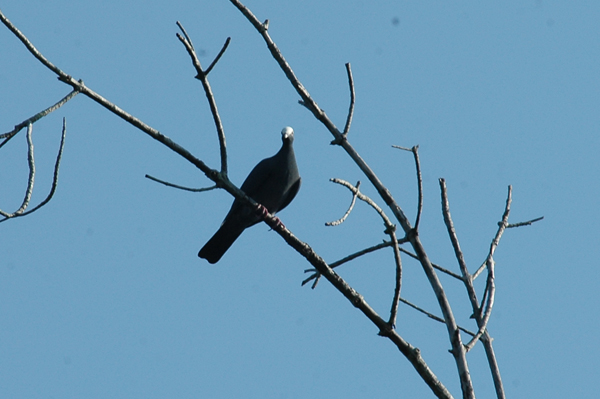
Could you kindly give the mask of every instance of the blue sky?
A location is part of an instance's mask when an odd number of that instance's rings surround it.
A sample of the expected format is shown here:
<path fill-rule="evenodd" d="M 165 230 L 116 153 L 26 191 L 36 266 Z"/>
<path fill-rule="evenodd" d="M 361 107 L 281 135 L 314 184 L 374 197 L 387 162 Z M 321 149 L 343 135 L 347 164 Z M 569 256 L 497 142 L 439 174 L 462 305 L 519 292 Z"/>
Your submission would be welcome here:
<path fill-rule="evenodd" d="M 600 366 L 598 343 L 599 223 L 600 71 L 599 3 L 538 1 L 467 2 L 305 2 L 250 1 L 246 3 L 261 20 L 270 19 L 269 32 L 307 89 L 340 129 L 344 125 L 349 99 L 344 63 L 352 63 L 357 99 L 350 140 L 414 221 L 416 189 L 412 157 L 390 146 L 420 146 L 425 198 L 420 235 L 432 261 L 458 271 L 441 215 L 438 177 L 446 178 L 454 222 L 471 271 L 483 261 L 502 214 L 508 185 L 513 185 L 512 223 L 544 216 L 542 223 L 506 232 L 496 253 L 496 301 L 490 329 L 508 397 L 596 398 L 593 381 Z M 226 192 L 192 193 L 167 188 L 143 178 L 146 173 L 179 184 L 197 187 L 210 185 L 204 175 L 170 151 L 81 95 L 33 127 L 37 166 L 34 205 L 47 195 L 63 117 L 67 118 L 68 131 L 58 190 L 52 202 L 32 215 L 0 224 L 0 398 L 229 398 L 432 397 L 429 390 L 397 350 L 325 280 L 314 290 L 300 286 L 307 263 L 262 223 L 245 232 L 216 266 L 197 258 L 196 253 L 218 227 L 232 200 Z M 340 227 L 323 226 L 343 214 L 351 198 L 346 190 L 327 181 L 333 177 L 363 182 L 362 191 L 377 200 L 376 193 L 340 148 L 328 145 L 332 136 L 304 109 L 254 29 L 228 1 L 180 1 L 161 5 L 138 1 L 23 1 L 2 4 L 2 11 L 57 66 L 182 145 L 215 169 L 219 166 L 218 145 L 209 110 L 186 51 L 176 38 L 176 20 L 182 21 L 207 67 L 229 35 L 233 42 L 210 77 L 227 136 L 231 180 L 239 185 L 256 162 L 278 151 L 282 127 L 294 126 L 296 153 L 303 181 L 299 196 L 279 215 L 287 227 L 330 262 L 385 239 L 380 219 L 362 203 Z M 0 31 L 0 133 L 60 99 L 70 90 L 42 67 L 4 26 Z M 397 329 L 404 338 L 421 349 L 426 362 L 456 397 L 461 397 L 445 328 L 401 305 Z M 385 318 L 392 298 L 394 270 L 391 251 L 382 251 L 343 267 L 339 272 Z M 27 172 L 25 135 L 21 134 L 0 150 L 0 209 L 14 211 L 24 196 Z M 437 314 L 441 314 L 419 264 L 404 258 L 403 296 Z M 477 395 L 492 398 L 493 388 L 480 345 L 468 355 Z M 464 287 L 441 276 L 460 324 L 473 328 Z"/>

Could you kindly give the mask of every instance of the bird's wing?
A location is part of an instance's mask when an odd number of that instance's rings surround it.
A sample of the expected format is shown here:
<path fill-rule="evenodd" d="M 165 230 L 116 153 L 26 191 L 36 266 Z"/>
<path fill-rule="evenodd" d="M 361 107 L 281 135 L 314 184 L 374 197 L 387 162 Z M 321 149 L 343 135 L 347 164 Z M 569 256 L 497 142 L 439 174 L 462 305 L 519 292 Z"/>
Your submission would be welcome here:
<path fill-rule="evenodd" d="M 276 211 L 280 211 L 287 207 L 294 198 L 298 192 L 300 188 L 301 183 L 301 179 L 299 176 L 298 178 L 286 193 L 285 197 L 282 202 L 278 210 Z"/>

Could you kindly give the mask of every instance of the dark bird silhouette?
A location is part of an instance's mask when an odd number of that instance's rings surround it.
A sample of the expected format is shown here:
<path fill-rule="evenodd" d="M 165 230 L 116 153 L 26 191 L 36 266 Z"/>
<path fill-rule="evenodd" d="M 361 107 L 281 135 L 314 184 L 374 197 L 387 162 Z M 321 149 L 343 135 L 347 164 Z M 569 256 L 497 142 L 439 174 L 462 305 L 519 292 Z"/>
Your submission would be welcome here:
<path fill-rule="evenodd" d="M 291 127 L 286 127 L 281 131 L 283 144 L 281 148 L 274 156 L 264 159 L 254 167 L 242 185 L 240 189 L 256 202 L 262 205 L 272 214 L 282 210 L 293 200 L 299 190 L 301 181 L 296 162 L 293 146 L 294 132 Z M 235 199 L 220 228 L 199 252 L 198 256 L 205 259 L 212 264 L 217 263 L 224 254 L 245 229 L 263 220 L 257 212 L 239 199 Z"/>

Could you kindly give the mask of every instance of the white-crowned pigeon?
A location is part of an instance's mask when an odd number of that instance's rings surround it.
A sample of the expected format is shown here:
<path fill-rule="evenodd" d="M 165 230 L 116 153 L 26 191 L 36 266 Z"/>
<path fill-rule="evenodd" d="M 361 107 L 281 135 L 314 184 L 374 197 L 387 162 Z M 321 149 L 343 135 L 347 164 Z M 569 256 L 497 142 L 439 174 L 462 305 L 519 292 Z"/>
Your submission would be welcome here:
<path fill-rule="evenodd" d="M 274 156 L 264 159 L 255 166 L 241 186 L 241 190 L 258 203 L 262 205 L 272 214 L 282 210 L 291 202 L 296 195 L 300 187 L 301 181 L 296 162 L 293 146 L 294 132 L 291 127 L 285 127 L 282 131 L 282 147 Z M 263 220 L 258 213 L 240 200 L 235 199 L 220 228 L 199 252 L 198 256 L 206 259 L 211 265 L 218 261 L 245 229 Z"/>

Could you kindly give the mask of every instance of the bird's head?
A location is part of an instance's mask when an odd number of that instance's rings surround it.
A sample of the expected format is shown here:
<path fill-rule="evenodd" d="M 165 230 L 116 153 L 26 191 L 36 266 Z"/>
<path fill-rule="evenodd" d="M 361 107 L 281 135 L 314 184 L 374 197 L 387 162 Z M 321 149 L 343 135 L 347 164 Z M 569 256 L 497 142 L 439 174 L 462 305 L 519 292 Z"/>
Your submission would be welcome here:
<path fill-rule="evenodd" d="M 289 140 L 293 141 L 294 135 L 294 131 L 292 127 L 286 126 L 288 127 L 283 128 L 281 132 L 283 141 Z"/>

